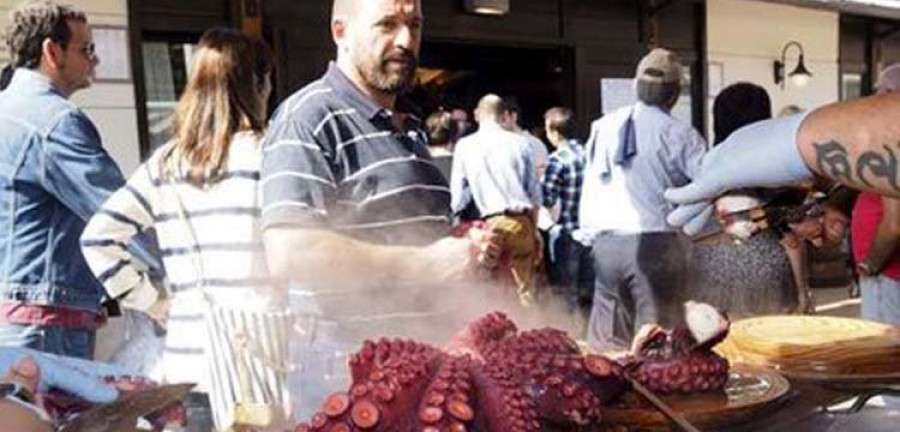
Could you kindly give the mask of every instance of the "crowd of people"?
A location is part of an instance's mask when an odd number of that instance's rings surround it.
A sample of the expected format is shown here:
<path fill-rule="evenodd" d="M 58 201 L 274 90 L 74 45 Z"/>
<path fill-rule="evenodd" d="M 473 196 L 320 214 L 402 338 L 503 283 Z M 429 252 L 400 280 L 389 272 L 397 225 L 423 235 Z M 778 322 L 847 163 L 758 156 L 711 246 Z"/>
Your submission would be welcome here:
<path fill-rule="evenodd" d="M 553 301 L 587 322 L 580 337 L 598 351 L 625 349 L 643 324 L 675 325 L 686 299 L 702 300 L 741 315 L 810 311 L 806 248 L 843 240 L 850 226 L 862 283 L 863 317 L 899 325 L 900 194 L 894 144 L 900 131 L 889 115 L 900 110 L 900 67 L 888 67 L 877 84 L 878 96 L 774 119 L 766 90 L 749 82 L 731 85 L 717 96 L 713 111 L 715 136 L 711 147 L 697 130 L 670 114 L 681 93 L 681 62 L 673 52 L 655 48 L 638 63 L 635 76 L 636 102 L 596 119 L 583 141 L 572 109 L 550 106 L 543 119 L 546 144 L 523 128 L 516 99 L 485 94 L 474 109 L 475 128 L 464 109 L 440 111 L 423 120 L 414 115 L 402 93 L 414 80 L 424 19 L 419 1 L 334 0 L 331 31 L 338 53 L 323 76 L 282 101 L 270 120 L 266 118 L 274 59 L 265 42 L 231 29 L 210 29 L 199 40 L 188 81 L 173 115 L 172 137 L 126 179 L 103 148 L 98 130 L 69 97 L 90 84 L 98 62 L 87 17 L 77 9 L 37 0 L 13 10 L 7 37 L 14 70 L 0 96 L 0 228 L 0 371 L 0 413 L 26 430 L 46 430 L 46 414 L 35 404 L 34 393 L 54 387 L 91 402 L 110 402 L 118 394 L 101 377 L 132 373 L 125 367 L 92 362 L 97 329 L 124 307 L 148 315 L 166 333 L 162 357 L 163 381 L 199 384 L 188 400 L 188 431 L 280 429 L 303 398 L 316 404 L 347 375 L 322 374 L 313 365 L 341 359 L 364 338 L 391 335 L 441 340 L 456 318 L 459 302 L 474 295 L 470 285 L 500 284 L 522 309 L 535 309 Z M 722 228 L 715 200 L 732 192 L 751 197 L 763 207 L 772 202 L 804 203 L 817 187 L 838 198 L 836 183 L 865 191 L 850 212 L 850 201 L 831 199 L 807 218 L 764 228 L 738 245 L 726 235 L 703 235 Z M 315 316 L 311 337 L 302 343 L 300 388 L 287 390 L 292 324 L 299 314 Z"/>

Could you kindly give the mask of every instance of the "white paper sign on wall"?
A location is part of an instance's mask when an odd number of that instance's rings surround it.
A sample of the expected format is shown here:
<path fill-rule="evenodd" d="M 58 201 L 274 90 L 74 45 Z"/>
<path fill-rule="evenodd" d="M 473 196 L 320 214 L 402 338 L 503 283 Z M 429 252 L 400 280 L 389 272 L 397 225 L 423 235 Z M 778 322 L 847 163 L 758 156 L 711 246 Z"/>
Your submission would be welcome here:
<path fill-rule="evenodd" d="M 121 27 L 93 26 L 92 30 L 94 42 L 96 46 L 96 52 L 100 62 L 96 70 L 96 81 L 101 82 L 131 82 L 131 64 L 128 33 L 127 28 Z"/>

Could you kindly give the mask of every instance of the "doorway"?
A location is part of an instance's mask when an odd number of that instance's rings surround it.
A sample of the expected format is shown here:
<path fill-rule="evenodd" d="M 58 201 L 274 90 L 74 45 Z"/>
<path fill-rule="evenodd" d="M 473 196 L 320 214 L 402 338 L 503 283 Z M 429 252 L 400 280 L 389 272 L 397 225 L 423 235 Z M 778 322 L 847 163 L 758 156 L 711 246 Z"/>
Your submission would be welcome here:
<path fill-rule="evenodd" d="M 502 97 L 514 97 L 521 107 L 520 120 L 522 126 L 534 132 L 543 130 L 543 112 L 554 106 L 573 106 L 574 73 L 572 49 L 564 47 L 532 47 L 485 45 L 457 42 L 425 41 L 422 48 L 418 83 L 410 95 L 414 103 L 427 115 L 439 109 L 461 108 L 471 112 L 481 97 L 489 93 L 494 93 Z"/>

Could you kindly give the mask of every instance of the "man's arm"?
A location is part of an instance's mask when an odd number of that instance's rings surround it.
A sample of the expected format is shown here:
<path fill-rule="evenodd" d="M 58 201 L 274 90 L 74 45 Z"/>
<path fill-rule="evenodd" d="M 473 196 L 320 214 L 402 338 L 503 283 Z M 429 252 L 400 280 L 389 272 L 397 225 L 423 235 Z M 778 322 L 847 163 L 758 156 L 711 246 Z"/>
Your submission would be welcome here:
<path fill-rule="evenodd" d="M 547 167 L 541 179 L 542 203 L 543 207 L 552 208 L 556 203 L 559 196 L 559 190 L 562 184 L 564 175 L 561 162 L 555 157 L 549 157 Z"/>
<path fill-rule="evenodd" d="M 73 212 L 85 221 L 89 220 L 109 197 L 126 183 L 117 165 L 102 147 L 100 137 L 95 127 L 83 113 L 75 110 L 64 115 L 51 132 L 44 150 L 42 185 Z M 158 257 L 148 251 L 149 239 L 143 236 L 137 236 L 128 246 L 135 254 L 155 274 L 162 273 L 162 264 Z"/>
<path fill-rule="evenodd" d="M 900 245 L 900 199 L 894 199 L 885 197 L 882 199 L 884 212 L 873 239 L 868 253 L 863 262 L 872 274 L 878 274 L 896 254 Z"/>
<path fill-rule="evenodd" d="M 313 290 L 346 289 L 394 286 L 406 286 L 413 287 L 427 283 L 461 280 L 465 276 L 473 258 L 470 248 L 473 241 L 465 238 L 445 238 L 425 247 L 390 246 L 376 245 L 357 240 L 325 229 L 315 229 L 286 226 L 276 226 L 264 230 L 265 249 L 270 271 L 276 277 L 294 280 Z"/>
<path fill-rule="evenodd" d="M 900 197 L 900 167 L 898 163 L 900 149 L 900 94 L 884 94 L 830 105 L 812 112 L 803 123 L 797 134 L 797 145 L 806 164 L 816 173 L 856 189 L 869 190 L 885 195 Z"/>

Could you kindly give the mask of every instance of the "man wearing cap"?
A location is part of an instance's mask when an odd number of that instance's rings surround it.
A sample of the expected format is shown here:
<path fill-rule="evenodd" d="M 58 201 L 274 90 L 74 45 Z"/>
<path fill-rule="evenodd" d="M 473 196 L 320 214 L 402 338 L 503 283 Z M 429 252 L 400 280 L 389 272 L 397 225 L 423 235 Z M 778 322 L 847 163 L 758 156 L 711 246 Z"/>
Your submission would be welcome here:
<path fill-rule="evenodd" d="M 647 323 L 670 325 L 680 315 L 685 279 L 685 251 L 674 228 L 666 223 L 666 214 L 673 209 L 663 196 L 665 189 L 687 184 L 698 172 L 707 143 L 695 129 L 669 114 L 680 94 L 682 67 L 676 54 L 663 49 L 653 49 L 638 65 L 635 83 L 638 102 L 608 114 L 592 124 L 590 137 L 586 146 L 587 163 L 578 218 L 585 238 L 593 239 L 592 251 L 595 270 L 594 302 L 588 329 L 588 341 L 594 347 L 602 349 L 620 349 L 628 347 L 636 329 Z"/>

